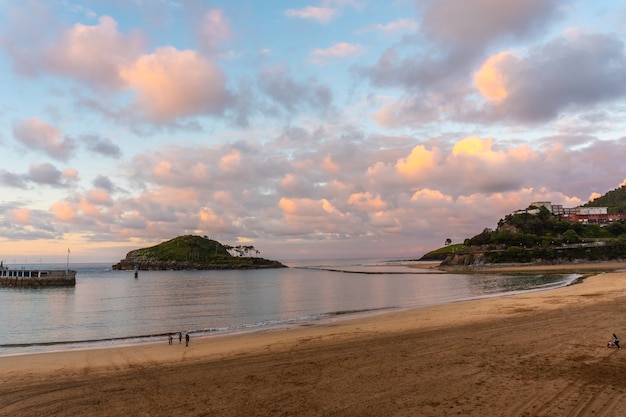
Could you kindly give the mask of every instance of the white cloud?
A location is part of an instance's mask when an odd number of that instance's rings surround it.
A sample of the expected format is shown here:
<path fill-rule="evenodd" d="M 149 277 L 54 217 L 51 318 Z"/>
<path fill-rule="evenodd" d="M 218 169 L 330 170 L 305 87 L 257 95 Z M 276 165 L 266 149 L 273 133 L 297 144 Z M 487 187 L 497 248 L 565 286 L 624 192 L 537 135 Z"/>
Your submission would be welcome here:
<path fill-rule="evenodd" d="M 333 8 L 325 7 L 316 7 L 311 6 L 301 9 L 289 9 L 285 11 L 285 15 L 289 17 L 293 17 L 302 19 L 315 21 L 322 24 L 326 24 L 330 22 L 333 18 L 337 16 L 338 10 Z"/>
<path fill-rule="evenodd" d="M 419 25 L 417 21 L 410 19 L 403 18 L 384 24 L 372 24 L 357 32 L 359 33 L 372 32 L 392 33 L 405 32 L 413 32 L 419 30 Z"/>

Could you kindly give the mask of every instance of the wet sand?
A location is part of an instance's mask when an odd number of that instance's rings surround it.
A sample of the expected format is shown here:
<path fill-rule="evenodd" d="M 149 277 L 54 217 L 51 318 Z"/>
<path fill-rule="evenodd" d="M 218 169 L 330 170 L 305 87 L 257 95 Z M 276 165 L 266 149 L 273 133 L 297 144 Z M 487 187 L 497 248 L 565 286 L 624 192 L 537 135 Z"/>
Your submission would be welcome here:
<path fill-rule="evenodd" d="M 626 414 L 626 351 L 605 347 L 613 332 L 626 339 L 626 272 L 618 271 L 598 274 L 577 285 L 542 292 L 455 303 L 290 329 L 191 340 L 190 346 L 164 343 L 117 348 L 64 352 L 0 358 L 0 416 L 159 416 L 592 416 L 617 416 Z M 626 264 L 616 263 L 609 269 L 626 269 Z M 577 267 L 568 272 L 598 270 Z"/>

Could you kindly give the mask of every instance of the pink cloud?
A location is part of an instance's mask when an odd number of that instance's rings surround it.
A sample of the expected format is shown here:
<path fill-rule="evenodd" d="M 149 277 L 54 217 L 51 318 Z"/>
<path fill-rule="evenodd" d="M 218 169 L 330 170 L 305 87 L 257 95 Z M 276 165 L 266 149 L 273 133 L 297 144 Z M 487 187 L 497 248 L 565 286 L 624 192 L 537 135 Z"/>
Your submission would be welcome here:
<path fill-rule="evenodd" d="M 315 49 L 309 55 L 312 62 L 319 64 L 324 64 L 329 59 L 339 59 L 357 56 L 364 54 L 366 50 L 362 45 L 343 42 L 337 43 L 326 49 Z"/>
<path fill-rule="evenodd" d="M 426 174 L 431 170 L 435 168 L 440 157 L 438 149 L 428 150 L 424 145 L 417 145 L 408 156 L 397 161 L 396 166 L 397 171 L 402 175 L 410 177 L 421 176 Z"/>
<path fill-rule="evenodd" d="M 416 145 L 407 156 L 398 158 L 394 163 L 378 161 L 367 168 L 368 179 L 380 190 L 401 189 L 401 185 L 415 189 L 433 188 L 431 184 L 438 184 L 441 191 L 455 196 L 480 192 L 495 192 L 518 188 L 531 178 L 534 171 L 538 170 L 545 161 L 544 156 L 526 145 L 501 149 L 496 149 L 494 139 L 483 139 L 471 136 L 459 140 L 449 149 L 443 149 L 436 146 Z"/>
<path fill-rule="evenodd" d="M 324 158 L 322 166 L 326 172 L 331 173 L 338 173 L 340 170 L 340 166 L 336 163 L 335 163 L 330 155 L 329 155 Z"/>
<path fill-rule="evenodd" d="M 69 159 L 75 149 L 74 141 L 68 138 L 62 138 L 60 130 L 36 117 L 35 117 L 13 123 L 13 135 L 18 141 L 28 148 L 34 150 L 42 151 L 51 157 L 61 161 L 65 161 Z"/>
<path fill-rule="evenodd" d="M 54 213 L 55 217 L 60 221 L 64 223 L 71 223 L 76 221 L 78 215 L 77 211 L 73 205 L 66 201 L 59 201 L 51 206 L 49 210 Z"/>
<path fill-rule="evenodd" d="M 145 41 L 142 34 L 136 32 L 126 35 L 118 33 L 117 22 L 109 16 L 102 16 L 97 25 L 91 26 L 77 24 L 63 32 L 59 40 L 53 44 L 43 52 L 44 61 L 51 71 L 63 75 L 82 80 L 94 87 L 101 86 L 121 86 L 117 67 L 131 63 L 145 48 Z"/>
<path fill-rule="evenodd" d="M 79 174 L 77 170 L 72 168 L 68 168 L 64 170 L 62 174 L 62 178 L 66 181 L 70 182 L 74 182 L 78 180 L 79 178 Z"/>
<path fill-rule="evenodd" d="M 475 75 L 474 80 L 476 86 L 484 97 L 490 100 L 495 100 L 495 101 L 504 99 L 508 94 L 506 82 L 506 75 L 500 70 L 499 65 L 511 55 L 509 52 L 501 52 L 488 58 L 483 64 L 479 70 Z"/>
<path fill-rule="evenodd" d="M 336 211 L 336 209 L 326 200 L 317 200 L 302 198 L 298 199 L 280 198 L 279 206 L 283 211 L 283 212 L 290 215 L 307 216 L 317 216 Z"/>
<path fill-rule="evenodd" d="M 369 192 L 353 193 L 348 199 L 347 203 L 355 208 L 360 211 L 370 212 L 371 211 L 379 212 L 386 209 L 387 203 L 383 201 L 380 195 L 374 196 Z"/>
<path fill-rule="evenodd" d="M 12 223 L 22 225 L 29 225 L 31 222 L 31 210 L 27 208 L 22 208 L 18 209 L 14 209 L 6 211 L 7 219 Z"/>
<path fill-rule="evenodd" d="M 411 202 L 419 202 L 422 207 L 424 203 L 428 204 L 429 202 L 435 206 L 439 206 L 442 204 L 449 204 L 454 200 L 449 196 L 444 194 L 440 191 L 426 188 L 415 191 L 411 197 Z"/>
<path fill-rule="evenodd" d="M 112 200 L 110 194 L 107 190 L 100 188 L 94 189 L 88 191 L 85 197 L 86 201 L 87 201 L 91 204 L 105 206 L 109 206 L 112 204 Z"/>
<path fill-rule="evenodd" d="M 135 105 L 136 110 L 145 114 L 148 119 L 155 122 L 169 122 L 177 118 L 186 117 L 202 114 L 219 114 L 223 111 L 230 100 L 230 96 L 225 86 L 225 77 L 222 71 L 208 59 L 204 58 L 194 51 L 179 51 L 172 47 L 158 48 L 153 54 L 141 56 L 133 64 L 120 68 L 120 76 L 129 87 L 136 92 L 137 98 Z"/>
<path fill-rule="evenodd" d="M 220 158 L 219 165 L 220 170 L 226 172 L 230 172 L 238 170 L 241 165 L 242 156 L 239 151 L 234 150 L 229 153 L 224 155 Z"/>
<path fill-rule="evenodd" d="M 210 53 L 214 53 L 218 50 L 221 43 L 225 40 L 227 40 L 232 36 L 232 32 L 229 21 L 221 10 L 214 9 L 205 14 L 197 29 L 197 37 L 202 49 Z"/>

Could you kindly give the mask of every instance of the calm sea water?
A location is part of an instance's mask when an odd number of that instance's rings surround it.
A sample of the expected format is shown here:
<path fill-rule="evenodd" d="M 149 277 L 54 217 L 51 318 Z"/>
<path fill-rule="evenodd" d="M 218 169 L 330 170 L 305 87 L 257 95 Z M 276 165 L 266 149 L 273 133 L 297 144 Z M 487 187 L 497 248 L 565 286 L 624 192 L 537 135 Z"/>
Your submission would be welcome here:
<path fill-rule="evenodd" d="M 132 271 L 112 271 L 110 264 L 82 264 L 70 266 L 78 271 L 75 287 L 35 289 L 0 288 L 0 356 L 163 340 L 168 333 L 187 332 L 193 337 L 229 332 L 238 332 L 284 325 L 298 325 L 340 316 L 402 308 L 448 303 L 461 300 L 501 295 L 509 293 L 552 288 L 570 284 L 578 275 L 538 275 L 448 274 L 413 268 L 375 260 L 319 261 L 285 262 L 290 268 L 266 270 L 230 271 L 140 271 L 137 279 Z M 36 265 L 43 270 L 51 265 Z M 52 265 L 60 269 L 66 265 Z"/>

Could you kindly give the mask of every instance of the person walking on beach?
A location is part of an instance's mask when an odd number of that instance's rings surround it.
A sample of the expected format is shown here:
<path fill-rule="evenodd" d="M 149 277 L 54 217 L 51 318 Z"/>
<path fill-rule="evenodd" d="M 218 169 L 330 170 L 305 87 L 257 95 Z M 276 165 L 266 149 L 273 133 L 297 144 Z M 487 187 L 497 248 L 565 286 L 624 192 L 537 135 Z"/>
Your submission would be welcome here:
<path fill-rule="evenodd" d="M 613 334 L 613 342 L 618 349 L 622 348 L 620 346 L 620 341 L 618 337 L 617 338 L 616 334 Z"/>
<path fill-rule="evenodd" d="M 188 333 L 185 335 L 186 345 L 187 347 L 189 344 L 190 337 Z"/>
<path fill-rule="evenodd" d="M 173 337 L 170 333 L 168 336 L 170 346 L 171 344 L 172 346 L 173 338 Z"/>
<path fill-rule="evenodd" d="M 178 335 L 179 340 L 179 344 L 182 343 L 182 332 L 179 332 Z"/>

